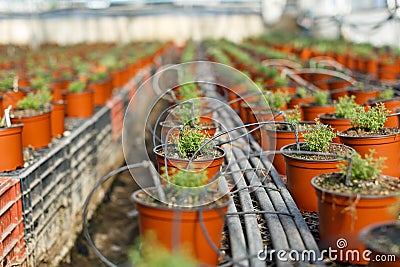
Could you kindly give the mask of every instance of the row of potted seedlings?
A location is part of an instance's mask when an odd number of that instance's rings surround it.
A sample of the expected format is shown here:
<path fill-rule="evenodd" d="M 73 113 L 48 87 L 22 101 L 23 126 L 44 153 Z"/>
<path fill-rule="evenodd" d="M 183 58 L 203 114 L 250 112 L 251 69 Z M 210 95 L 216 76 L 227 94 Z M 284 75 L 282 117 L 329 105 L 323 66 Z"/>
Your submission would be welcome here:
<path fill-rule="evenodd" d="M 171 105 L 160 114 L 159 119 L 164 118 L 166 119 L 155 126 L 154 135 L 160 127 L 159 146 L 155 141 L 153 151 L 161 179 L 159 188 L 149 188 L 136 191 L 133 196 L 139 215 L 139 223 L 142 242 L 151 232 L 157 246 L 170 252 L 185 251 L 192 260 L 186 259 L 187 266 L 197 266 L 201 264 L 207 266 L 217 266 L 219 254 L 218 249 L 221 239 L 227 209 L 230 202 L 229 196 L 218 190 L 217 185 L 219 172 L 224 161 L 225 151 L 221 148 L 211 139 L 217 131 L 217 126 L 213 121 L 213 114 L 207 102 L 200 99 L 204 94 L 197 83 L 185 83 L 170 90 L 171 98 Z M 196 56 L 193 42 L 189 41 L 181 52 L 180 62 L 189 62 L 195 60 Z M 146 260 L 146 257 L 141 257 L 140 261 Z"/>
<path fill-rule="evenodd" d="M 113 89 L 119 89 L 142 68 L 152 63 L 153 58 L 164 51 L 164 46 L 158 43 L 150 44 L 132 44 L 121 47 L 114 47 L 105 44 L 95 45 L 80 45 L 76 47 L 51 47 L 44 51 L 36 52 L 25 51 L 25 58 L 23 62 L 12 62 L 7 69 L 0 72 L 0 117 L 3 117 L 0 129 L 1 154 L 8 155 L 5 159 L 0 161 L 0 172 L 11 171 L 24 166 L 23 148 L 31 147 L 37 149 L 48 147 L 53 138 L 58 138 L 63 136 L 65 129 L 65 117 L 72 118 L 87 118 L 93 115 L 95 106 L 104 106 L 112 95 Z M 7 114 L 3 114 L 5 108 Z"/>
<path fill-rule="evenodd" d="M 292 89 L 269 86 L 264 81 L 268 76 L 258 74 L 250 76 L 254 79 L 264 79 L 260 82 L 256 80 L 265 93 L 261 96 L 254 95 L 242 100 L 242 104 L 231 107 L 237 110 L 245 123 L 272 119 L 272 115 L 280 111 L 287 115 L 275 118 L 276 125 L 265 126 L 260 133 L 259 141 L 265 150 L 280 150 L 283 155 L 277 154 L 273 159 L 273 164 L 281 174 L 286 175 L 287 186 L 299 208 L 304 211 L 319 212 L 320 243 L 322 248 L 336 247 L 337 240 L 344 237 L 349 244 L 344 250 L 345 254 L 355 248 L 361 253 L 366 249 L 359 237 L 361 230 L 376 223 L 391 221 L 391 226 L 385 225 L 384 229 L 390 229 L 394 232 L 387 232 L 385 237 L 394 240 L 390 235 L 398 235 L 399 229 L 395 225 L 400 212 L 390 212 L 389 208 L 399 203 L 400 189 L 400 133 L 398 116 L 388 116 L 396 111 L 400 106 L 394 90 L 388 86 L 371 85 L 366 82 L 348 86 L 331 102 L 332 93 L 329 89 L 313 90 L 297 85 L 295 97 L 289 97 Z M 225 55 L 231 54 L 236 66 L 246 70 L 254 69 L 258 63 L 242 50 L 229 47 L 229 49 L 221 50 L 210 49 L 213 59 L 229 60 Z M 396 240 L 391 246 L 389 253 L 399 256 L 399 244 Z M 257 101 L 270 104 L 272 112 L 258 109 Z M 368 239 L 368 248 L 377 248 L 377 244 L 370 244 L 374 240 L 369 233 L 364 233 L 364 240 Z M 364 259 L 346 259 L 353 263 L 366 264 Z M 294 111 L 287 109 L 289 102 L 291 107 L 298 106 Z M 255 39 L 251 42 L 258 45 L 259 40 Z M 284 120 L 290 124 L 278 122 Z M 296 132 L 299 138 L 296 144 Z"/>

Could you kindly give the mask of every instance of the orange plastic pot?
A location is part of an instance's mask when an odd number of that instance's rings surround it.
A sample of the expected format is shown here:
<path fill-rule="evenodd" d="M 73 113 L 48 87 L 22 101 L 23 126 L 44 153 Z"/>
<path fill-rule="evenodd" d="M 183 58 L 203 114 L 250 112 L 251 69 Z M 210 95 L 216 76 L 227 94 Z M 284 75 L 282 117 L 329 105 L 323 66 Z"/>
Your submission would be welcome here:
<path fill-rule="evenodd" d="M 205 170 L 207 171 L 207 177 L 209 178 L 209 182 L 220 170 L 223 162 L 224 161 L 225 151 L 219 147 L 215 147 L 215 149 L 220 152 L 221 155 L 217 157 L 211 159 L 193 160 L 190 165 L 189 168 L 190 171 L 197 171 L 199 172 Z M 189 159 L 178 159 L 167 157 L 167 167 L 168 173 L 174 173 L 173 169 L 186 169 L 189 163 Z M 161 175 L 164 173 L 163 167 L 165 166 L 165 161 L 163 152 L 165 144 L 154 147 L 153 152 L 155 153 L 158 166 L 158 171 Z"/>
<path fill-rule="evenodd" d="M 85 90 L 87 91 L 76 93 L 71 93 L 69 92 L 64 94 L 66 102 L 66 112 L 68 117 L 73 118 L 87 118 L 93 115 L 94 111 L 94 104 L 93 91 L 89 90 Z"/>
<path fill-rule="evenodd" d="M 313 97 L 305 97 L 303 98 L 297 97 L 293 98 L 292 98 L 287 105 L 288 109 L 294 109 L 296 105 L 298 105 L 306 103 L 311 103 L 315 102 L 315 98 Z"/>
<path fill-rule="evenodd" d="M 98 106 L 102 106 L 105 105 L 110 96 L 109 88 L 107 88 L 109 80 L 109 79 L 94 83 L 89 83 L 88 85 L 88 89 L 92 90 L 94 95 L 93 96 L 94 105 Z"/>
<path fill-rule="evenodd" d="M 378 103 L 380 102 L 384 103 L 385 107 L 393 113 L 396 113 L 396 111 L 399 107 L 400 109 L 400 98 L 392 98 L 394 99 L 386 100 L 377 100 L 372 102 L 371 105 L 371 106 L 375 106 L 377 102 Z M 387 120 L 384 125 L 386 127 L 391 127 L 395 128 L 396 127 L 400 127 L 397 117 L 398 116 L 390 116 L 386 118 L 388 119 Z"/>
<path fill-rule="evenodd" d="M 266 127 L 266 131 L 268 139 L 268 145 L 269 145 L 268 149 L 262 149 L 265 150 L 279 150 L 286 145 L 295 143 L 296 142 L 295 133 L 294 131 L 273 130 Z M 285 161 L 283 155 L 279 154 L 275 154 L 273 160 L 273 164 L 278 173 L 282 175 L 286 175 L 286 168 Z M 301 133 L 299 133 L 299 142 L 304 142 L 304 139 Z"/>
<path fill-rule="evenodd" d="M 53 108 L 51 112 L 51 133 L 52 137 L 58 137 L 63 136 L 65 129 L 65 103 L 63 102 L 54 102 L 56 103 L 52 103 Z"/>
<path fill-rule="evenodd" d="M 369 100 L 377 98 L 379 96 L 379 92 L 378 90 L 374 91 L 370 91 L 354 90 L 349 90 L 348 93 L 349 96 L 355 95 L 355 102 L 361 105 L 364 104 L 368 104 Z"/>
<path fill-rule="evenodd" d="M 22 91 L 17 91 L 9 90 L 9 91 L 2 93 L 3 99 L 3 107 L 6 108 L 11 105 L 12 107 L 12 109 L 18 108 L 18 104 L 17 106 L 18 101 L 22 100 L 26 95 L 26 93 Z"/>
<path fill-rule="evenodd" d="M 199 207 L 189 209 L 177 208 L 167 208 L 166 206 L 156 205 L 143 201 L 139 195 L 146 194 L 143 190 L 138 190 L 132 196 L 139 214 L 139 224 L 140 234 L 143 239 L 146 235 L 146 233 L 151 232 L 155 234 L 160 244 L 171 251 L 181 250 L 189 251 L 200 264 L 207 266 L 218 266 L 218 255 L 206 238 L 208 236 L 215 247 L 219 247 L 222 236 L 222 232 L 224 224 L 224 219 L 228 206 L 230 202 L 227 196 L 223 197 L 227 200 L 220 205 Z M 202 223 L 205 231 L 202 230 Z"/>
<path fill-rule="evenodd" d="M 22 118 L 14 117 L 10 119 L 13 124 L 23 124 L 24 126 L 22 132 L 22 141 L 23 147 L 28 147 L 30 146 L 36 149 L 44 148 L 48 146 L 51 141 L 51 121 L 50 117 L 51 111 L 39 115 L 28 117 L 20 117 Z"/>
<path fill-rule="evenodd" d="M 326 113 L 331 113 L 335 112 L 335 107 L 332 105 L 320 106 L 316 106 L 308 104 L 301 104 L 300 107 L 302 111 L 303 116 L 302 120 L 305 121 L 314 121 L 316 117 L 317 119 L 318 117 L 318 115 Z"/>
<path fill-rule="evenodd" d="M 298 158 L 294 155 L 287 154 L 283 154 L 286 166 L 287 187 L 299 209 L 303 211 L 314 212 L 318 212 L 318 206 L 317 197 L 312 194 L 313 190 L 311 183 L 312 178 L 318 175 L 338 171 L 337 164 L 338 166 L 339 159 L 325 160 L 314 160 Z M 281 148 L 281 152 L 290 148 L 295 149 L 296 144 L 289 144 Z"/>
<path fill-rule="evenodd" d="M 235 86 L 230 89 L 226 89 L 227 95 L 227 101 L 230 102 L 234 102 L 230 104 L 231 108 L 237 112 L 239 112 L 239 108 L 240 101 L 235 102 L 233 101 L 239 98 L 240 98 L 239 94 L 246 94 L 244 93 L 248 90 L 247 89 L 245 86 L 241 85 L 236 85 L 238 86 Z"/>
<path fill-rule="evenodd" d="M 11 171 L 24 166 L 23 156 L 22 141 L 22 133 L 23 125 L 14 125 L 8 128 L 0 128 L 0 153 L 1 157 L 0 164 L 0 172 Z"/>
<path fill-rule="evenodd" d="M 369 264 L 370 267 L 400 267 L 400 253 L 397 251 L 397 255 L 391 251 L 387 250 L 379 245 L 379 241 L 383 235 L 387 238 L 389 237 L 392 242 L 390 243 L 394 248 L 399 245 L 392 241 L 400 241 L 400 228 L 396 221 L 385 223 L 380 223 L 369 226 L 365 228 L 361 231 L 360 238 L 364 244 L 372 253 L 370 257 L 371 260 Z"/>
<path fill-rule="evenodd" d="M 71 80 L 69 79 L 57 79 L 52 82 L 50 88 L 51 86 L 51 91 L 53 96 L 52 101 L 57 102 L 63 100 L 63 96 L 62 92 L 68 89 L 68 87 L 71 82 Z"/>
<path fill-rule="evenodd" d="M 386 159 L 385 164 L 384 162 L 385 167 L 381 173 L 384 174 L 396 177 L 400 177 L 400 134 L 394 134 L 382 136 L 355 137 L 347 136 L 342 133 L 337 133 L 342 143 L 349 146 L 353 148 L 363 157 L 368 154 L 370 149 L 374 149 L 376 152 L 375 157 L 385 157 Z"/>
<path fill-rule="evenodd" d="M 336 133 L 339 132 L 344 131 L 352 127 L 351 123 L 351 119 L 341 118 L 335 118 L 330 116 L 326 116 L 329 114 L 320 114 L 319 116 L 321 123 L 332 126 Z M 337 135 L 332 141 L 336 143 L 341 143 L 340 139 Z"/>
<path fill-rule="evenodd" d="M 3 98 L 2 94 L 1 96 L 0 94 L 0 117 L 3 117 L 4 113 Z"/>
<path fill-rule="evenodd" d="M 397 81 L 397 76 L 399 75 L 399 71 L 397 65 L 398 63 L 394 61 L 395 62 L 387 62 L 381 61 L 378 65 L 378 78 L 381 80 L 393 81 Z"/>
<path fill-rule="evenodd" d="M 362 195 L 358 197 L 354 195 L 343 194 L 328 191 L 315 184 L 316 176 L 311 182 L 315 190 L 316 195 L 318 199 L 320 246 L 323 249 L 338 249 L 339 240 L 345 239 L 347 245 L 342 247 L 337 253 L 338 261 L 345 262 L 349 262 L 353 264 L 367 264 L 368 262 L 362 259 L 362 253 L 367 249 L 359 238 L 360 233 L 363 228 L 376 223 L 396 220 L 397 215 L 389 213 L 388 208 L 396 203 L 398 197 L 400 192 L 394 195 L 380 196 L 368 196 Z M 348 254 L 350 250 L 357 250 L 360 256 L 359 260 L 350 258 L 340 257 L 341 254 L 344 255 Z"/>

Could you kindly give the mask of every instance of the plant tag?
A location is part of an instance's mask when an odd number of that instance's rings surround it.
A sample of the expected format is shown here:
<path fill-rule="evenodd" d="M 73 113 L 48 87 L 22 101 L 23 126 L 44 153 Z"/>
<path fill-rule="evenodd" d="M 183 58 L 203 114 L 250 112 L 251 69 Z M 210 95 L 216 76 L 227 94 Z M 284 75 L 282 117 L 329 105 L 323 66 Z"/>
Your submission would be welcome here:
<path fill-rule="evenodd" d="M 13 82 L 13 89 L 15 92 L 18 91 L 18 76 L 15 76 Z"/>
<path fill-rule="evenodd" d="M 11 127 L 10 112 L 10 111 L 12 107 L 10 104 L 7 109 L 4 110 L 4 116 L 5 122 L 7 126 L 7 127 Z"/>

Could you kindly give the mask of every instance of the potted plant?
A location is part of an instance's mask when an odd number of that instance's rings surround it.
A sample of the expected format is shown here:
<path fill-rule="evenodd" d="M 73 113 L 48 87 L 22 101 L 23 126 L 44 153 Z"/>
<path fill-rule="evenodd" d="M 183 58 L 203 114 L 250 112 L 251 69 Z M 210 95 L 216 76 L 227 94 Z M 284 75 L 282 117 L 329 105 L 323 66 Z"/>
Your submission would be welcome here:
<path fill-rule="evenodd" d="M 360 238 L 363 243 L 368 249 L 372 251 L 371 259 L 379 259 L 379 261 L 375 260 L 370 262 L 369 266 L 374 267 L 378 266 L 389 267 L 400 267 L 400 221 L 395 221 L 384 223 L 379 223 L 369 226 L 365 228 L 361 231 Z M 400 198 L 399 198 L 394 208 L 390 207 L 391 208 L 390 212 L 395 216 L 400 214 Z"/>
<path fill-rule="evenodd" d="M 65 117 L 65 103 L 62 99 L 61 89 L 54 89 L 54 87 L 51 91 L 52 99 L 51 103 L 52 107 L 51 114 L 51 133 L 52 137 L 58 137 L 62 136 L 65 130 L 65 123 L 64 125 Z M 49 90 L 49 86 L 51 77 L 44 74 L 32 78 L 30 82 L 34 89 L 41 91 L 45 91 Z"/>
<path fill-rule="evenodd" d="M 390 111 L 392 112 L 396 112 L 396 109 L 400 107 L 400 97 L 396 96 L 394 91 L 392 87 L 388 87 L 379 92 L 379 96 L 377 99 L 371 100 L 369 102 L 371 106 L 373 106 L 380 102 L 384 103 L 386 108 Z M 396 117 L 397 116 L 389 116 L 387 120 L 384 125 L 386 127 L 398 127 L 400 126 Z"/>
<path fill-rule="evenodd" d="M 300 104 L 300 107 L 302 111 L 303 115 L 303 120 L 306 121 L 313 121 L 317 118 L 319 114 L 330 113 L 334 112 L 335 110 L 334 106 L 331 104 L 329 104 L 329 92 L 327 91 L 318 90 L 313 93 L 313 96 L 315 100 L 315 102 L 311 103 L 306 103 Z"/>
<path fill-rule="evenodd" d="M 262 131 L 262 138 L 264 141 L 264 131 L 266 134 L 267 142 L 268 146 L 262 146 L 263 150 L 280 150 L 284 145 L 292 144 L 296 142 L 296 130 L 298 134 L 298 142 L 305 142 L 302 134 L 306 129 L 310 122 L 301 122 L 301 115 L 298 106 L 293 110 L 289 113 L 285 114 L 284 123 L 278 122 L 275 124 L 269 125 L 265 125 Z M 281 154 L 274 155 L 272 163 L 279 174 L 286 175 L 286 167 L 284 159 Z"/>
<path fill-rule="evenodd" d="M 13 108 L 18 108 L 17 104 L 22 98 L 26 96 L 26 92 L 21 90 L 18 86 L 18 79 L 13 73 L 5 72 L 0 79 L 0 93 L 3 97 L 3 106 L 7 108 L 10 104 Z"/>
<path fill-rule="evenodd" d="M 362 82 L 358 82 L 356 86 L 351 86 L 347 88 L 348 90 L 347 89 L 349 96 L 354 95 L 356 103 L 360 104 L 360 105 L 364 104 L 368 104 L 368 101 L 375 98 L 379 96 L 379 93 L 380 89 L 375 86 L 371 85 L 366 85 L 366 84 Z"/>
<path fill-rule="evenodd" d="M 381 175 L 384 159 L 375 157 L 372 152 L 366 155 L 364 160 L 358 153 L 354 152 L 351 155 L 351 163 L 339 165 L 340 172 L 319 175 L 312 179 L 312 183 L 318 198 L 319 224 L 320 242 L 322 248 L 337 247 L 341 250 L 337 251 L 338 260 L 358 264 L 364 264 L 368 263 L 366 259 L 362 257 L 363 253 L 366 249 L 359 238 L 360 231 L 365 227 L 376 223 L 396 220 L 399 214 L 391 214 L 387 212 L 387 208 L 395 204 L 400 194 L 400 180 L 392 176 Z M 351 251 L 356 251 L 359 258 L 355 257 Z M 345 245 L 342 246 L 339 240 L 345 240 Z"/>
<path fill-rule="evenodd" d="M 94 105 L 98 106 L 102 106 L 105 105 L 106 101 L 111 97 L 112 93 L 112 85 L 111 80 L 108 75 L 106 71 L 98 71 L 91 73 L 88 77 L 88 81 L 87 88 L 91 90 L 93 90 L 93 97 Z"/>
<path fill-rule="evenodd" d="M 87 84 L 83 81 L 77 80 L 70 83 L 68 87 L 68 91 L 63 92 L 64 97 L 66 101 L 66 112 L 68 117 L 75 118 L 87 118 L 93 115 L 94 111 L 94 107 L 93 92 L 92 90 L 87 89 Z"/>
<path fill-rule="evenodd" d="M 5 120 L 5 116 L 1 119 L 0 117 L 0 152 L 1 158 L 0 165 L 0 172 L 11 171 L 23 166 L 24 164 L 23 158 L 22 139 L 22 133 L 23 125 L 19 124 L 20 125 L 12 125 L 8 126 Z"/>
<path fill-rule="evenodd" d="M 329 126 L 323 124 L 316 120 L 316 124 L 311 127 L 308 127 L 303 135 L 305 143 L 299 143 L 299 148 L 296 143 L 287 145 L 281 148 L 284 158 L 286 166 L 287 185 L 288 189 L 300 210 L 314 212 L 318 211 L 317 206 L 317 198 L 310 193 L 314 190 L 311 185 L 311 179 L 319 174 L 337 171 L 337 164 L 341 159 L 337 156 L 318 155 L 318 153 L 326 153 L 338 155 L 345 155 L 350 153 L 351 149 L 341 144 L 332 143 L 332 139 L 336 136 L 333 129 Z M 314 154 L 301 154 L 301 151 L 318 152 Z M 292 154 L 294 151 L 298 151 L 298 154 Z"/>
<path fill-rule="evenodd" d="M 374 149 L 377 155 L 388 159 L 385 163 L 386 167 L 382 171 L 383 174 L 399 177 L 400 175 L 400 128 L 390 128 L 384 127 L 388 112 L 383 103 L 377 103 L 376 106 L 367 108 L 361 107 L 356 108 L 355 113 L 351 121 L 353 127 L 342 132 L 339 132 L 338 135 L 342 143 L 354 148 L 357 152 L 363 156 L 368 153 L 370 149 Z"/>
<path fill-rule="evenodd" d="M 296 105 L 300 105 L 302 103 L 311 103 L 315 102 L 315 99 L 309 92 L 305 87 L 297 87 L 296 92 L 296 94 L 290 98 L 290 100 L 288 103 L 288 109 L 293 109 Z"/>
<path fill-rule="evenodd" d="M 147 233 L 152 232 L 156 236 L 157 244 L 160 244 L 170 251 L 180 251 L 185 250 L 197 260 L 201 264 L 208 266 L 216 266 L 218 263 L 218 253 L 212 248 L 219 246 L 221 240 L 225 214 L 230 200 L 229 195 L 224 195 L 220 192 L 201 186 L 203 181 L 207 179 L 207 175 L 203 172 L 195 172 L 180 170 L 170 177 L 173 182 L 162 188 L 165 195 L 164 201 L 160 201 L 161 197 L 154 187 L 136 191 L 133 196 L 139 215 L 139 227 L 141 237 L 145 237 Z M 153 196 L 158 196 L 156 200 Z"/>
<path fill-rule="evenodd" d="M 158 165 L 158 170 L 161 174 L 166 171 L 163 167 L 167 166 L 168 173 L 172 173 L 174 169 L 187 169 L 193 171 L 201 171 L 206 170 L 209 179 L 213 178 L 216 173 L 219 172 L 225 155 L 224 150 L 218 147 L 214 147 L 212 142 L 210 142 L 208 137 L 206 134 L 202 133 L 200 129 L 185 125 L 181 130 L 179 134 L 179 138 L 176 138 L 174 143 L 164 144 L 155 147 L 153 151 L 154 151 Z"/>
<path fill-rule="evenodd" d="M 320 121 L 324 124 L 330 125 L 334 129 L 336 133 L 339 131 L 343 131 L 349 129 L 351 126 L 351 119 L 356 115 L 356 110 L 359 106 L 355 101 L 355 96 L 348 97 L 347 95 L 343 97 L 340 97 L 338 101 L 335 100 L 333 104 L 335 108 L 335 112 L 333 113 L 320 114 L 319 117 Z M 340 143 L 340 137 L 335 137 L 332 142 Z"/>
<path fill-rule="evenodd" d="M 51 141 L 51 121 L 50 117 L 51 113 L 51 107 L 50 102 L 52 97 L 49 91 L 45 90 L 39 90 L 34 94 L 30 93 L 17 103 L 19 108 L 11 111 L 11 122 L 14 124 L 23 124 L 24 126 L 22 132 L 22 139 L 23 147 L 28 147 L 30 146 L 36 149 L 47 147 Z"/>

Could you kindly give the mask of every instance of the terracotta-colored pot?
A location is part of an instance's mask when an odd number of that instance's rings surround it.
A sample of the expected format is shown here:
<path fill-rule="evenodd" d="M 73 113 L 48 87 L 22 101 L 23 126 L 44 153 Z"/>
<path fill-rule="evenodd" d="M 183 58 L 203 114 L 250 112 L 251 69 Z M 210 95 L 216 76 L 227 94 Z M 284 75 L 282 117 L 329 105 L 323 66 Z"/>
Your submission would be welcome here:
<path fill-rule="evenodd" d="M 388 207 L 395 204 L 400 193 L 395 195 L 381 196 L 368 196 L 362 195 L 358 197 L 354 195 L 334 193 L 322 188 L 315 184 L 316 177 L 311 181 L 318 199 L 320 246 L 323 250 L 331 248 L 336 249 L 341 246 L 339 251 L 333 256 L 338 256 L 338 261 L 345 262 L 349 262 L 355 264 L 368 264 L 361 256 L 366 249 L 359 237 L 360 231 L 367 226 L 377 223 L 396 220 L 398 215 L 392 214 L 388 211 Z M 345 256 L 340 257 L 340 255 L 348 255 L 350 250 L 357 250 L 360 256 L 359 260 L 350 258 L 346 259 Z"/>
<path fill-rule="evenodd" d="M 311 183 L 312 178 L 318 175 L 338 171 L 337 165 L 340 160 L 339 159 L 325 160 L 315 160 L 299 158 L 292 154 L 283 154 L 286 166 L 287 187 L 293 198 L 301 211 L 316 212 L 318 211 L 317 199 L 316 196 L 312 194 L 313 190 Z M 290 144 L 282 147 L 281 151 L 287 150 L 290 148 L 295 150 L 296 144 Z M 339 146 L 344 146 L 341 144 L 335 144 Z"/>
<path fill-rule="evenodd" d="M 217 157 L 211 159 L 193 160 L 190 165 L 189 170 L 194 171 L 200 171 L 207 170 L 207 176 L 209 179 L 208 183 L 214 176 L 216 174 L 220 171 L 225 155 L 225 151 L 219 147 L 215 147 L 216 150 L 220 152 L 221 155 Z M 167 157 L 167 168 L 169 173 L 173 173 L 173 169 L 186 169 L 188 165 L 189 161 L 188 159 L 178 159 Z M 164 158 L 163 151 L 165 145 L 159 145 L 154 148 L 153 151 L 156 156 L 156 158 L 158 165 L 158 171 L 161 175 L 164 173 L 163 167 L 165 166 L 165 162 Z"/>
<path fill-rule="evenodd" d="M 8 128 L 0 128 L 0 153 L 1 157 L 0 164 L 0 172 L 11 171 L 24 166 L 23 156 L 22 141 L 22 133 L 23 125 L 14 125 Z"/>
<path fill-rule="evenodd" d="M 139 214 L 139 226 L 141 238 L 145 238 L 147 232 L 153 232 L 156 236 L 160 244 L 171 251 L 182 249 L 191 253 L 198 262 L 207 266 L 218 266 L 218 255 L 213 249 L 206 239 L 206 234 L 214 245 L 218 248 L 222 237 L 222 232 L 224 224 L 224 217 L 227 211 L 227 207 L 230 202 L 228 197 L 221 205 L 213 206 L 194 207 L 190 209 L 176 208 L 169 208 L 159 205 L 159 206 L 143 201 L 140 195 L 146 194 L 143 190 L 139 190 L 134 193 L 133 198 Z M 206 233 L 203 232 L 201 223 L 205 227 Z"/>
<path fill-rule="evenodd" d="M 346 87 L 351 86 L 351 83 L 345 80 L 337 78 L 338 79 L 333 79 L 329 80 L 329 85 L 330 95 L 332 100 L 338 100 L 340 96 L 341 97 L 342 97 L 348 94 Z"/>
<path fill-rule="evenodd" d="M 110 79 L 108 79 L 94 83 L 88 83 L 87 88 L 93 91 L 94 93 L 94 105 L 98 106 L 102 106 L 106 104 L 106 102 L 109 98 L 110 95 L 109 88 L 107 88 L 109 80 Z"/>
<path fill-rule="evenodd" d="M 12 106 L 12 109 L 18 108 L 17 102 L 21 100 L 26 96 L 26 92 L 20 90 L 18 91 L 9 90 L 9 91 L 2 93 L 3 99 L 3 107 L 6 108 L 10 105 Z"/>
<path fill-rule="evenodd" d="M 398 78 L 399 73 L 397 65 L 399 63 L 394 62 L 380 61 L 378 65 L 378 78 L 382 80 L 393 81 L 397 81 L 397 76 Z"/>
<path fill-rule="evenodd" d="M 66 113 L 68 117 L 73 118 L 87 118 L 92 116 L 94 112 L 94 104 L 93 91 L 89 90 L 85 90 L 84 92 L 76 93 L 72 93 L 68 92 L 64 93 L 64 97 L 66 101 Z"/>
<path fill-rule="evenodd" d="M 385 107 L 393 113 L 396 113 L 396 111 L 399 107 L 400 109 L 400 98 L 392 98 L 394 99 L 386 100 L 376 100 L 370 103 L 371 106 L 375 106 L 376 104 L 380 102 L 384 103 Z M 394 128 L 396 127 L 400 127 L 400 125 L 398 121 L 397 116 L 391 116 L 387 117 L 387 120 L 384 125 L 386 127 L 390 127 Z"/>
<path fill-rule="evenodd" d="M 377 98 L 379 95 L 379 91 L 377 90 L 370 91 L 354 90 L 349 90 L 348 93 L 349 96 L 355 95 L 355 101 L 356 103 L 361 105 L 364 104 L 368 104 L 369 100 Z"/>
<path fill-rule="evenodd" d="M 63 136 L 65 129 L 65 103 L 63 102 L 55 102 L 53 103 L 52 104 L 53 108 L 51 112 L 51 133 L 52 137 L 59 137 Z"/>
<path fill-rule="evenodd" d="M 123 69 L 117 69 L 119 70 L 115 70 L 111 71 L 111 74 L 113 82 L 113 88 L 120 88 L 122 87 L 124 83 L 123 78 Z"/>
<path fill-rule="evenodd" d="M 296 142 L 295 133 L 294 131 L 286 131 L 271 129 L 269 127 L 265 127 L 268 138 L 268 148 L 263 148 L 263 150 L 280 150 L 284 145 L 292 144 Z M 278 173 L 282 175 L 286 175 L 286 167 L 283 155 L 279 154 L 275 154 L 273 160 L 273 164 Z M 300 131 L 299 134 L 299 142 L 304 142 L 304 139 Z"/>
<path fill-rule="evenodd" d="M 51 140 L 51 122 L 50 117 L 51 111 L 39 115 L 28 117 L 20 117 L 22 118 L 14 117 L 11 118 L 11 122 L 14 124 L 23 124 L 24 126 L 22 132 L 22 141 L 23 147 L 27 147 L 31 146 L 35 149 L 45 148 L 50 144 Z"/>
<path fill-rule="evenodd" d="M 71 80 L 69 79 L 58 79 L 52 81 L 50 86 L 51 90 L 53 96 L 52 101 L 57 102 L 63 100 L 63 96 L 62 92 L 68 89 L 68 87 L 71 82 Z"/>
<path fill-rule="evenodd" d="M 338 133 L 342 143 L 349 146 L 353 148 L 363 157 L 368 154 L 370 149 L 374 149 L 376 152 L 375 157 L 386 157 L 385 167 L 381 173 L 384 174 L 396 177 L 400 177 L 400 134 L 394 134 L 382 136 L 355 137 L 347 136 L 342 133 Z"/>
<path fill-rule="evenodd" d="M 368 226 L 361 231 L 360 238 L 364 244 L 372 253 L 370 256 L 371 261 L 369 263 L 369 267 L 400 267 L 400 254 L 397 250 L 397 254 L 382 247 L 381 242 L 383 242 L 382 237 L 391 241 L 389 244 L 385 243 L 387 247 L 398 248 L 400 245 L 398 241 L 400 240 L 400 227 L 396 221 L 385 223 L 380 223 Z"/>
<path fill-rule="evenodd" d="M 247 90 L 248 89 L 244 86 L 242 85 L 238 85 L 224 91 L 227 93 L 227 101 L 230 102 L 234 102 L 230 104 L 231 108 L 235 110 L 237 112 L 239 112 L 239 107 L 240 101 L 235 102 L 234 100 L 238 99 L 240 98 L 239 94 L 244 95 Z"/>
<path fill-rule="evenodd" d="M 332 105 L 319 106 L 315 106 L 310 104 L 301 104 L 300 107 L 303 113 L 303 117 L 302 120 L 305 121 L 314 121 L 316 117 L 317 119 L 318 117 L 318 115 L 326 113 L 331 113 L 335 112 L 335 107 Z"/>
<path fill-rule="evenodd" d="M 342 118 L 338 118 L 330 116 L 328 116 L 333 114 L 320 114 L 318 117 L 320 118 L 320 122 L 324 124 L 332 126 L 333 130 L 334 128 L 335 133 L 339 132 L 344 131 L 352 127 L 351 123 L 351 119 Z M 332 141 L 336 143 L 341 143 L 340 139 L 337 135 Z"/>
<path fill-rule="evenodd" d="M 298 97 L 294 97 L 296 98 L 292 98 L 287 105 L 287 108 L 290 109 L 294 109 L 296 105 L 300 106 L 300 104 L 307 103 L 311 103 L 315 102 L 315 98 L 313 97 L 306 97 L 302 98 Z"/>

